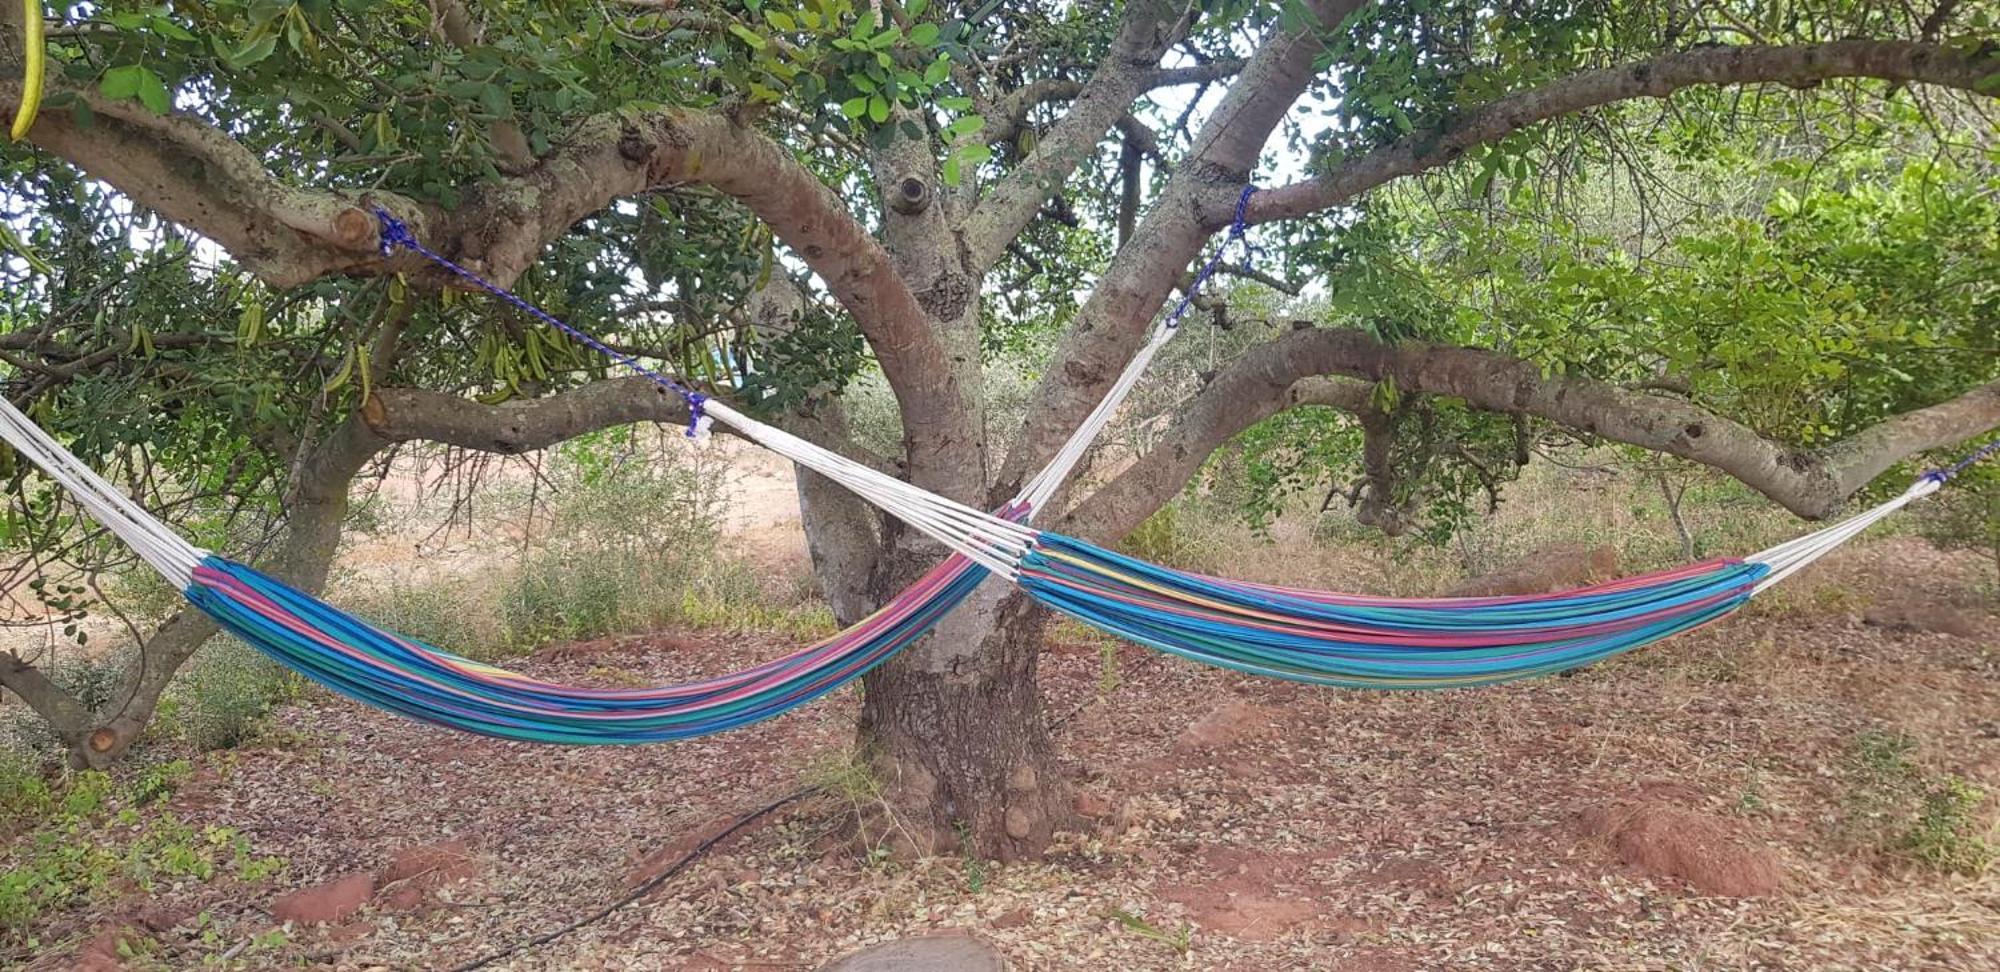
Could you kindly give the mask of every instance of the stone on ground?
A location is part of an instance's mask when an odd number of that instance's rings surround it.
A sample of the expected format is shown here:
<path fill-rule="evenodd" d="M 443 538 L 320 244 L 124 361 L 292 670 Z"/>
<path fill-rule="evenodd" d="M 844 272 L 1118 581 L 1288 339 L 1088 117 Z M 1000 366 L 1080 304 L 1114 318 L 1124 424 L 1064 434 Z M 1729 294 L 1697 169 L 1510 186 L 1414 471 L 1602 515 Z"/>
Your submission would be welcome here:
<path fill-rule="evenodd" d="M 871 947 L 839 959 L 822 968 L 820 972 L 1004 972 L 1006 965 L 1003 955 L 984 942 L 967 935 L 933 935 L 894 941 Z"/>
<path fill-rule="evenodd" d="M 301 924 L 327 924 L 339 922 L 356 913 L 370 901 L 376 888 L 375 874 L 365 872 L 353 874 L 284 895 L 275 900 L 271 907 L 272 914 L 281 921 L 289 921 Z"/>

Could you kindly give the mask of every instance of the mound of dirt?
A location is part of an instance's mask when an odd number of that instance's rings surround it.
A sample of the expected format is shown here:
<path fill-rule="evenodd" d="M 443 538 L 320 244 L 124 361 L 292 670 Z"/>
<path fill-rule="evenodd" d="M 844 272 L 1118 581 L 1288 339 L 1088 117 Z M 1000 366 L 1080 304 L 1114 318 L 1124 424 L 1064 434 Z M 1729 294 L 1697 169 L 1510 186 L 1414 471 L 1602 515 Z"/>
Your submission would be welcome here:
<path fill-rule="evenodd" d="M 1174 751 L 1183 755 L 1201 752 L 1222 750 L 1238 743 L 1268 736 L 1276 729 L 1282 714 L 1275 709 L 1238 699 L 1225 702 L 1215 707 L 1192 723 L 1174 740 Z"/>
<path fill-rule="evenodd" d="M 1609 843 L 1626 863 L 1649 875 L 1677 879 L 1706 894 L 1739 897 L 1768 896 L 1784 885 L 1784 871 L 1773 853 L 1751 841 L 1724 818 L 1657 799 L 1640 799 L 1595 806 L 1582 813 L 1581 826 L 1589 836 Z"/>

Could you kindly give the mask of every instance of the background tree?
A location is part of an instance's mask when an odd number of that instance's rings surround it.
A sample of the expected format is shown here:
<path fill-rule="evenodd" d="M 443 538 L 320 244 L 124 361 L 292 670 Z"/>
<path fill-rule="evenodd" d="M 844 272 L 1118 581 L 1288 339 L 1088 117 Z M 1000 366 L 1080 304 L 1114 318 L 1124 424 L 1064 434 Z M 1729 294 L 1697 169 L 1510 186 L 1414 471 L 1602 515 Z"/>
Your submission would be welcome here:
<path fill-rule="evenodd" d="M 1252 178 L 1271 185 L 1249 207 L 1262 255 L 1245 273 L 1324 302 L 1304 323 L 1250 328 L 1196 380 L 1144 452 L 1047 511 L 1042 522 L 1094 539 L 1122 536 L 1178 492 L 1219 446 L 1305 405 L 1356 414 L 1364 511 L 1396 529 L 1429 498 L 1463 494 L 1550 426 L 1673 455 L 1722 470 L 1804 517 L 1823 517 L 1899 462 L 2000 425 L 1994 346 L 1987 102 L 2000 77 L 1991 11 L 1947 1 L 1928 11 L 1871 2 L 1296 3 L 608 3 L 221 0 L 184 9 L 118 2 L 70 9 L 51 30 L 52 83 L 28 147 L 9 151 L 10 225 L 22 227 L 10 273 L 10 394 L 198 524 L 245 505 L 284 529 L 279 566 L 309 588 L 323 578 L 350 477 L 390 443 L 419 438 L 502 452 L 534 448 L 595 427 L 676 416 L 673 401 L 407 257 L 382 257 L 369 208 L 386 206 L 431 245 L 506 286 L 832 446 L 954 499 L 991 506 L 1010 496 L 1100 397 Z M 925 851 L 959 843 L 1001 858 L 1040 851 L 1070 806 L 1034 688 L 1040 616 L 996 583 L 866 682 L 860 740 L 907 835 Z M 1835 205 L 1821 183 L 1772 199 L 1769 220 L 1652 230 L 1674 241 L 1677 267 L 1573 235 L 1581 198 L 1561 183 L 1612 152 L 1688 160 L 1726 133 L 1760 125 L 1795 140 L 1800 158 L 1831 142 L 1930 132 L 1931 166 L 1905 168 L 1917 196 L 1941 181 L 1973 230 L 1966 245 L 1919 253 L 1879 233 L 1909 198 Z M 840 619 L 853 620 L 940 555 L 912 532 L 807 474 L 799 492 L 816 571 Z M 85 762 L 112 758 L 131 743 L 168 673 L 209 631 L 177 619 L 156 632 L 112 704 L 92 712 L 20 659 L 0 660 L 0 681 L 56 720 Z M 901 432 L 893 450 L 863 450 L 843 419 L 843 391 L 876 373 L 894 394 Z M 1544 214 L 1546 231 L 1523 230 L 1516 211 L 1430 219 L 1412 194 L 1443 181 Z M 995 409 L 985 361 L 1049 339 L 1020 412 Z M 1935 269 L 1937 316 L 1897 312 L 1904 275 Z M 16 478 L 19 522 L 52 535 L 54 500 Z M 1242 302 L 1208 302 L 1209 322 L 1234 326 Z M 1753 308 L 1732 299 L 1746 276 L 1771 297 Z M 1308 160 L 1303 171 L 1257 172 L 1275 157 Z M 1938 221 L 1907 227 L 1932 246 Z"/>

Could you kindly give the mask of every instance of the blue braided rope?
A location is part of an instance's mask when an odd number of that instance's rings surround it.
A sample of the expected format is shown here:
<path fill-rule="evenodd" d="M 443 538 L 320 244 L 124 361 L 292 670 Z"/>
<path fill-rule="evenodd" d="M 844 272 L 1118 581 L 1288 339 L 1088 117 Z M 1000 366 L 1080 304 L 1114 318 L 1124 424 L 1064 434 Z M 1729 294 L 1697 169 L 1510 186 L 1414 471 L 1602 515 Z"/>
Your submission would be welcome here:
<path fill-rule="evenodd" d="M 557 318 L 523 298 L 497 285 L 426 246 L 411 233 L 405 223 L 378 205 L 373 209 L 380 225 L 380 247 L 384 255 L 393 255 L 398 248 L 407 249 L 419 254 L 514 307 L 555 328 L 681 397 L 691 412 L 686 435 L 693 437 L 698 434 L 708 396 L 638 361 L 636 357 L 615 350 L 592 335 Z"/>
<path fill-rule="evenodd" d="M 1253 183 L 1244 187 L 1235 206 L 1233 221 L 1228 236 L 1198 273 L 1174 309 L 1167 318 L 1166 326 L 1171 329 L 1178 327 L 1182 319 L 1207 282 L 1217 270 L 1231 242 L 1244 240 L 1247 229 L 1247 207 L 1251 198 L 1259 189 Z M 1251 254 L 1250 247 L 1245 243 L 1245 265 L 1249 265 Z"/>
<path fill-rule="evenodd" d="M 1934 469 L 1924 474 L 1922 478 L 1934 481 L 1942 485 L 1963 472 L 1970 467 L 2000 452 L 2000 438 L 1978 449 L 1951 465 L 1940 469 Z"/>

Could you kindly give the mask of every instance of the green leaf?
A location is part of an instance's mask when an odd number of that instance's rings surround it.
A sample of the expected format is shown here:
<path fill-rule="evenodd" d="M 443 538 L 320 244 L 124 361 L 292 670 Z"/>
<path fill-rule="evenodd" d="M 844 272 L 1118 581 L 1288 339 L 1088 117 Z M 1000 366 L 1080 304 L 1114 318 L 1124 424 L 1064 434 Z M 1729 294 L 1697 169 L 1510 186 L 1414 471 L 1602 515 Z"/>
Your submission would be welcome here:
<path fill-rule="evenodd" d="M 972 98 L 964 96 L 947 96 L 936 99 L 937 106 L 948 111 L 960 112 L 969 110 L 973 107 Z"/>
<path fill-rule="evenodd" d="M 986 162 L 992 158 L 992 149 L 987 145 L 975 142 L 967 145 L 960 149 L 958 154 L 966 163 L 975 165 Z"/>
<path fill-rule="evenodd" d="M 789 14 L 775 10 L 767 10 L 764 15 L 768 23 L 775 29 L 788 32 L 795 31 L 798 23 Z"/>
<path fill-rule="evenodd" d="M 886 122 L 890 112 L 890 106 L 887 100 L 880 95 L 874 95 L 869 98 L 868 107 L 870 118 L 878 124 Z"/>
<path fill-rule="evenodd" d="M 2000 70 L 1982 78 L 1974 83 L 1974 91 L 1985 94 L 2000 94 Z"/>
<path fill-rule="evenodd" d="M 511 114 L 512 110 L 508 93 L 504 88 L 496 84 L 486 84 L 481 87 L 478 98 L 482 109 L 489 117 L 500 118 Z"/>
<path fill-rule="evenodd" d="M 928 8 L 928 0 L 910 0 L 912 1 L 904 5 L 904 11 L 910 18 L 915 18 L 921 15 L 924 10 Z"/>
<path fill-rule="evenodd" d="M 971 134 L 978 131 L 984 127 L 984 120 L 982 116 L 976 115 L 964 115 L 953 121 L 947 128 L 947 133 L 951 138 L 956 138 Z"/>
<path fill-rule="evenodd" d="M 841 106 L 842 115 L 850 119 L 858 119 L 867 114 L 869 107 L 869 98 L 864 95 L 849 99 L 843 102 Z"/>
<path fill-rule="evenodd" d="M 937 42 L 939 32 L 938 24 L 926 22 L 917 25 L 911 29 L 909 36 L 910 42 L 921 47 L 931 47 Z"/>
<path fill-rule="evenodd" d="M 148 69 L 141 67 L 138 81 L 137 98 L 147 109 L 157 114 L 166 114 L 172 109 L 172 94 L 159 75 Z"/>
<path fill-rule="evenodd" d="M 275 50 L 278 36 L 272 32 L 265 32 L 260 36 L 250 39 L 242 46 L 227 55 L 226 64 L 233 69 L 241 70 L 254 65 L 268 58 Z"/>
<path fill-rule="evenodd" d="M 954 155 L 947 158 L 942 169 L 942 176 L 944 181 L 948 186 L 957 187 L 961 180 L 961 170 L 958 157 Z"/>
<path fill-rule="evenodd" d="M 933 86 L 941 84 L 948 79 L 949 75 L 950 62 L 945 57 L 939 57 L 926 68 L 923 77 L 924 82 Z"/>
<path fill-rule="evenodd" d="M 728 26 L 729 31 L 753 50 L 762 51 L 766 50 L 769 42 L 763 37 L 741 24 L 732 23 Z"/>
<path fill-rule="evenodd" d="M 120 100 L 135 97 L 142 83 L 141 75 L 148 73 L 146 69 L 138 65 L 124 65 L 108 69 L 101 78 L 99 86 L 102 94 L 109 99 Z"/>

